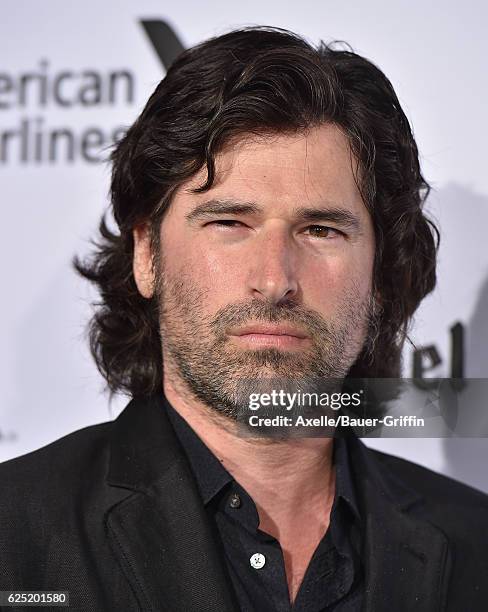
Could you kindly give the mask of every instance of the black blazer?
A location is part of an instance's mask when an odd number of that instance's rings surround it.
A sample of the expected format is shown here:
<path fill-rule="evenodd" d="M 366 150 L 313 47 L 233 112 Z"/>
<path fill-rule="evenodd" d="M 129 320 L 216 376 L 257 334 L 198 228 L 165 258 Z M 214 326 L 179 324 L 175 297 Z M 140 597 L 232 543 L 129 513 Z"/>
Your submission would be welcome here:
<path fill-rule="evenodd" d="M 0 465 L 0 590 L 65 590 L 70 592 L 70 609 L 86 611 L 118 611 L 153 610 L 173 612 L 233 612 L 238 609 L 210 525 L 185 455 L 176 439 L 159 397 L 146 401 L 132 401 L 115 421 L 85 428 L 32 453 Z M 364 523 L 365 605 L 366 612 L 433 612 L 443 610 L 455 612 L 485 612 L 488 608 L 488 496 L 411 463 L 366 448 L 357 438 L 350 439 L 352 469 Z"/>

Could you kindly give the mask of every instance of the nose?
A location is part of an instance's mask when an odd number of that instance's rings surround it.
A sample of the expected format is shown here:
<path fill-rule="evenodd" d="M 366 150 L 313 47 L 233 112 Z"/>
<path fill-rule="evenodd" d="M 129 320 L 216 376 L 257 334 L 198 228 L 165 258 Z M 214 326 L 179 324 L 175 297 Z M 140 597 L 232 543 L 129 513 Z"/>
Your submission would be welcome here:
<path fill-rule="evenodd" d="M 270 229 L 255 239 L 252 257 L 252 265 L 250 266 L 249 287 L 253 297 L 264 298 L 275 304 L 294 298 L 298 291 L 298 282 L 296 272 L 296 259 L 291 238 L 284 227 Z"/>

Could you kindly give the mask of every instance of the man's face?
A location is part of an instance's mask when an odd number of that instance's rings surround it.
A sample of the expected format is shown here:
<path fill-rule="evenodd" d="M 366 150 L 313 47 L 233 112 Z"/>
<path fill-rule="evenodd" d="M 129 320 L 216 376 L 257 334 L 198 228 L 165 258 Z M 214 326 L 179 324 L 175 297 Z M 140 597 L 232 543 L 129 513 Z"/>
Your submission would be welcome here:
<path fill-rule="evenodd" d="M 375 246 L 373 226 L 355 182 L 353 161 L 346 137 L 334 125 L 322 125 L 305 133 L 243 138 L 228 145 L 216 160 L 216 182 L 206 193 L 191 192 L 206 180 L 205 169 L 178 189 L 161 224 L 159 257 L 156 284 L 160 302 L 160 317 L 165 377 L 179 377 L 199 400 L 230 416 L 236 416 L 238 383 L 259 382 L 273 377 L 297 382 L 304 379 L 345 376 L 364 345 L 373 308 L 372 277 Z M 148 276 L 148 257 L 140 254 L 148 245 L 136 237 L 136 257 L 135 272 L 140 290 Z"/>

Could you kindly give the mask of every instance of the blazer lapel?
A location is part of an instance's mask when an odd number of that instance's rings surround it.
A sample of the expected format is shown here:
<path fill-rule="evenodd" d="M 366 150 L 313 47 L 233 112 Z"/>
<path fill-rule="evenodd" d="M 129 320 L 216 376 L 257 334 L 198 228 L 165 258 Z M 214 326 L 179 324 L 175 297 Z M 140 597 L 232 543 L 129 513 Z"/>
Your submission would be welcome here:
<path fill-rule="evenodd" d="M 155 610 L 207 612 L 231 612 L 237 609 L 213 535 L 211 526 L 186 459 L 178 445 L 160 398 L 153 398 L 148 402 L 133 401 L 117 419 L 111 449 L 109 480 L 110 485 L 127 489 L 128 496 L 108 512 L 106 519 L 107 532 L 114 552 L 143 610 Z"/>
<path fill-rule="evenodd" d="M 351 454 L 357 481 L 365 523 L 364 527 L 365 597 L 364 609 L 368 612 L 411 612 L 432 612 L 444 609 L 450 565 L 448 542 L 444 533 L 422 518 L 421 509 L 422 498 L 392 477 L 388 471 L 357 438 L 351 442 Z"/>

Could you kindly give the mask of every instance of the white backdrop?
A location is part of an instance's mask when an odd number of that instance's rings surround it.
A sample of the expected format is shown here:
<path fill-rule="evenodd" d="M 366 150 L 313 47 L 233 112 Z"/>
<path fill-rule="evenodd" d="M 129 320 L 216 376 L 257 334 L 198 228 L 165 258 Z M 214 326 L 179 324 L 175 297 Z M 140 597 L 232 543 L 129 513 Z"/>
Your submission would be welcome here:
<path fill-rule="evenodd" d="M 421 305 L 411 337 L 419 346 L 435 344 L 443 361 L 434 374 L 449 375 L 449 329 L 457 320 L 465 326 L 466 376 L 488 377 L 488 185 L 485 111 L 488 92 L 485 25 L 488 11 L 481 0 L 462 3 L 372 0 L 365 2 L 250 0 L 242 3 L 217 1 L 165 3 L 148 0 L 69 3 L 59 0 L 3 0 L 0 6 L 0 140 L 2 301 L 0 305 L 1 345 L 0 461 L 31 450 L 78 428 L 111 418 L 125 405 L 125 398 L 115 398 L 111 408 L 88 352 L 83 332 L 95 294 L 71 269 L 72 255 L 86 253 L 100 216 L 107 206 L 109 168 L 96 160 L 118 129 L 133 122 L 157 83 L 164 75 L 163 67 L 141 24 L 141 19 L 160 19 L 169 23 L 185 46 L 242 25 L 263 24 L 289 28 L 314 41 L 340 39 L 379 65 L 391 79 L 416 133 L 425 175 L 435 188 L 428 207 L 442 230 L 438 290 Z M 488 477 L 484 465 L 488 455 L 488 445 L 485 439 L 369 440 L 370 444 L 488 490 Z M 406 347 L 404 375 L 411 373 L 411 347 Z"/>

